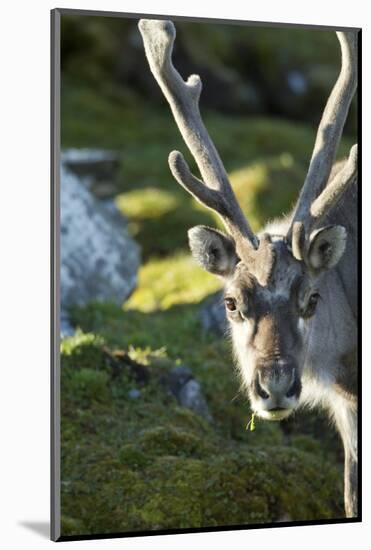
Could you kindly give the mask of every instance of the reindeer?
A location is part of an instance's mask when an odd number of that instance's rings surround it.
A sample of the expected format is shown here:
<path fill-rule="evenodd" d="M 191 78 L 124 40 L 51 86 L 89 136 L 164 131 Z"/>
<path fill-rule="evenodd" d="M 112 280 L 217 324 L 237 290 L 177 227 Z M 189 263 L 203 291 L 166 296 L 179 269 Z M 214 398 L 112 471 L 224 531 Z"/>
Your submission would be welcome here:
<path fill-rule="evenodd" d="M 329 97 L 320 122 L 307 175 L 296 205 L 291 214 L 266 226 L 258 235 L 254 234 L 237 201 L 218 153 L 201 119 L 199 101 L 202 85 L 198 75 L 191 75 L 185 83 L 172 64 L 172 53 L 176 32 L 172 21 L 143 19 L 138 23 L 150 68 L 170 106 L 179 130 L 198 167 L 202 181 L 192 174 L 182 154 L 176 150 L 169 154 L 169 167 L 176 181 L 198 201 L 219 214 L 228 233 L 204 226 L 196 226 L 189 230 L 189 245 L 195 260 L 206 270 L 222 278 L 224 285 L 226 314 L 229 322 L 234 351 L 243 385 L 247 390 L 253 412 L 266 420 L 282 420 L 302 405 L 323 406 L 337 425 L 344 447 L 344 492 L 345 512 L 347 517 L 357 517 L 357 200 L 357 145 L 352 146 L 347 160 L 334 164 L 335 155 L 357 82 L 357 31 L 338 32 L 342 59 L 341 71 Z"/>

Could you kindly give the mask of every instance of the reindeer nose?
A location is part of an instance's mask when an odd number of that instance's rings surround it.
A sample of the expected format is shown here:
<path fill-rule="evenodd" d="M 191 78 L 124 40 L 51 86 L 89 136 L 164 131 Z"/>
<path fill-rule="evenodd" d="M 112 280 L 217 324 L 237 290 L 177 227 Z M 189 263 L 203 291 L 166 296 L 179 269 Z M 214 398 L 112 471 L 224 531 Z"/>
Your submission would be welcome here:
<path fill-rule="evenodd" d="M 294 362 L 289 360 L 280 360 L 268 363 L 264 363 L 258 367 L 254 385 L 256 393 L 264 400 L 270 400 L 269 408 L 273 408 L 282 407 L 286 404 L 285 400 L 295 396 L 296 397 L 300 396 L 301 384 L 297 372 L 296 366 Z"/>

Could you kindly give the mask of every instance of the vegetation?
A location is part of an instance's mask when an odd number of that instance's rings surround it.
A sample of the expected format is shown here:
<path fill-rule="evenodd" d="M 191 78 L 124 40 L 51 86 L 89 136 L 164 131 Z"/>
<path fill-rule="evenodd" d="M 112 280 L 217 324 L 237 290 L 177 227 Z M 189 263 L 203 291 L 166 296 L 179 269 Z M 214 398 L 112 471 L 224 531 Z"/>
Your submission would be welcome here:
<path fill-rule="evenodd" d="M 255 419 L 256 431 L 246 431 L 249 409 L 244 397 L 238 394 L 238 384 L 232 372 L 227 345 L 208 336 L 201 337 L 196 308 L 189 306 L 140 316 L 138 312 L 124 312 L 112 306 L 94 304 L 77 312 L 75 320 L 83 321 L 86 332 L 90 326 L 96 333 L 80 333 L 62 343 L 62 531 L 64 535 L 246 524 L 273 521 L 322 519 L 342 516 L 342 493 L 341 470 L 331 447 L 315 440 L 312 435 L 300 434 L 300 418 L 296 419 L 290 437 L 277 425 Z M 181 358 L 187 361 L 200 381 L 214 420 L 211 424 L 191 411 L 179 406 L 169 390 L 166 382 L 169 372 Z M 128 350 L 129 358 L 145 366 L 145 374 L 130 370 L 122 350 Z M 150 347 L 168 343 L 168 349 Z M 120 340 L 123 347 L 116 347 Z"/>
<path fill-rule="evenodd" d="M 73 337 L 63 339 L 61 349 L 62 535 L 68 535 L 245 524 L 286 520 L 305 520 L 343 517 L 341 451 L 336 435 L 323 416 L 304 413 L 282 423 L 268 423 L 254 418 L 255 430 L 245 430 L 251 416 L 246 396 L 240 392 L 228 340 L 203 331 L 200 321 L 200 302 L 220 289 L 220 282 L 195 266 L 187 250 L 187 231 L 193 224 L 219 224 L 214 215 L 191 199 L 172 179 L 166 162 L 170 149 L 186 149 L 164 104 L 146 101 L 140 82 L 128 87 L 112 80 L 112 59 L 119 46 L 118 22 L 108 32 L 98 19 L 88 18 L 82 38 L 74 21 L 65 22 L 62 92 L 62 147 L 90 147 L 120 151 L 121 159 L 112 194 L 119 209 L 128 217 L 130 231 L 141 246 L 143 261 L 136 290 L 123 307 L 108 303 L 92 303 L 71 310 L 71 318 L 78 331 Z M 247 115 L 205 109 L 205 122 L 225 163 L 238 198 L 256 230 L 266 221 L 289 210 L 303 181 L 314 138 L 313 128 L 303 119 L 293 122 L 265 111 Z M 169 389 L 169 373 L 178 364 L 187 364 L 200 384 L 214 421 L 209 422 L 179 405 Z M 208 64 L 215 65 L 221 56 L 227 64 L 236 46 L 225 29 L 209 36 Z M 298 39 L 296 53 L 297 63 L 309 64 L 308 46 Z M 325 37 L 321 46 L 328 64 L 334 59 Z M 83 62 L 88 49 L 94 54 L 94 63 L 86 67 Z M 352 142 L 351 136 L 342 143 L 339 155 L 344 155 Z M 261 42 L 254 42 L 257 52 L 268 61 Z M 184 39 L 188 52 L 192 52 L 192 39 Z M 278 49 L 273 37 L 269 50 Z M 241 38 L 241 29 L 237 27 L 236 42 Z"/>

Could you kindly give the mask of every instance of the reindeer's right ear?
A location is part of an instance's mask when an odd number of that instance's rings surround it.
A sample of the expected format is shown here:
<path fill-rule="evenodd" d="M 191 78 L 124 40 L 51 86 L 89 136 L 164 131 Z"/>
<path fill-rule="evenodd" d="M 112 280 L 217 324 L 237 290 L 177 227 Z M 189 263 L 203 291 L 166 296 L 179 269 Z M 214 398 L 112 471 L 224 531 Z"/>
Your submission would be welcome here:
<path fill-rule="evenodd" d="M 222 232 L 205 226 L 196 226 L 188 231 L 189 243 L 192 254 L 196 261 L 205 269 L 210 272 L 224 277 L 232 274 L 239 259 L 236 253 L 234 240 Z"/>

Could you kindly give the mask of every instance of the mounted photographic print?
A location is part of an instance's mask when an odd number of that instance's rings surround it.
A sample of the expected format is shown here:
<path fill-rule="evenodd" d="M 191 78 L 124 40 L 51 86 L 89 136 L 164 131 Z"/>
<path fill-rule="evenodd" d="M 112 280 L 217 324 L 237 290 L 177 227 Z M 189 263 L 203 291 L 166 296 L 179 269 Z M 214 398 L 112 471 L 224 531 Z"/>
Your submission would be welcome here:
<path fill-rule="evenodd" d="M 53 315 L 52 400 L 52 539 L 61 540 L 361 521 L 357 444 L 359 367 L 358 360 L 358 229 L 360 213 L 357 178 L 358 155 L 357 74 L 361 35 L 360 29 L 336 28 L 58 9 L 52 12 L 52 73 Z"/>

